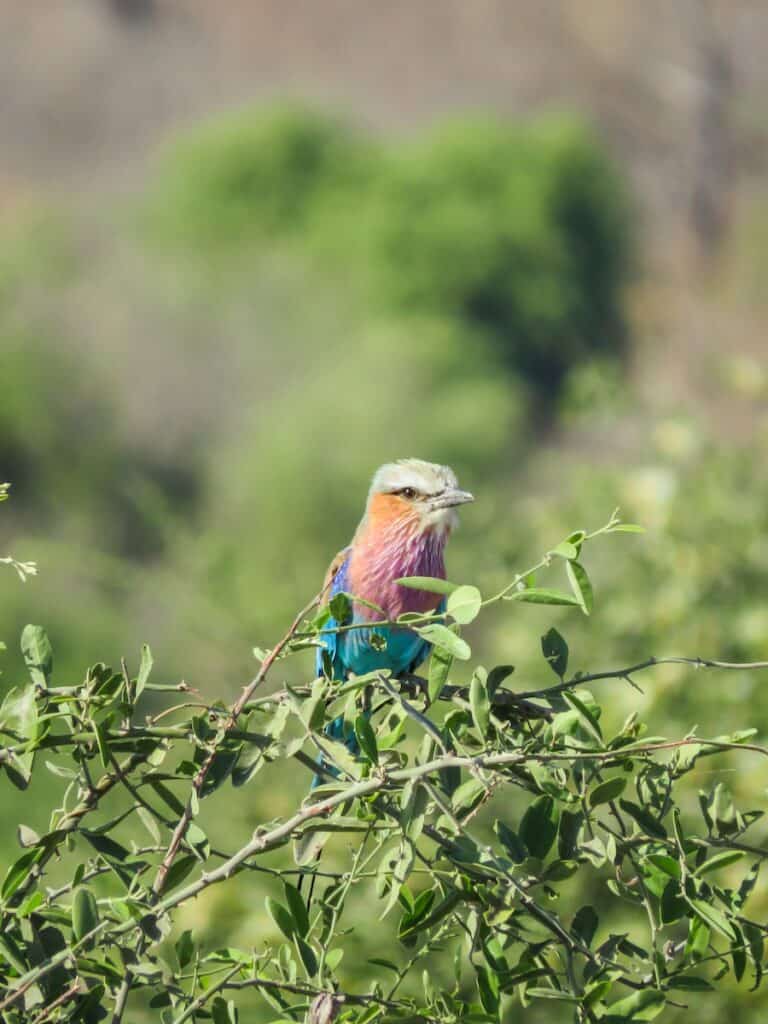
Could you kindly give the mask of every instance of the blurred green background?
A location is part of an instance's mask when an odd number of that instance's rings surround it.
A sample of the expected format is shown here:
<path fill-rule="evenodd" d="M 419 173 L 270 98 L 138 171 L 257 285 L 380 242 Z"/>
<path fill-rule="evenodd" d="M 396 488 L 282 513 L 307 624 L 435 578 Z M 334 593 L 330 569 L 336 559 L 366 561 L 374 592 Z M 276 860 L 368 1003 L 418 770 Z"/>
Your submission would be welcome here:
<path fill-rule="evenodd" d="M 768 549 L 768 221 L 765 14 L 746 2 L 669 5 L 595 1 L 583 17 L 564 1 L 537 12 L 521 2 L 308 5 L 82 1 L 49 16 L 0 2 L 0 60 L 9 101 L 0 111 L 4 150 L 0 174 L 0 476 L 14 485 L 0 516 L 2 548 L 40 563 L 40 576 L 22 586 L 7 571 L 0 580 L 3 691 L 23 676 L 15 639 L 28 620 L 45 624 L 54 644 L 58 682 L 74 681 L 96 660 L 137 662 L 141 642 L 151 644 L 160 680 L 184 679 L 207 694 L 231 698 L 253 672 L 252 646 L 273 643 L 356 526 L 372 470 L 383 461 L 409 455 L 450 463 L 478 499 L 451 545 L 450 575 L 490 593 L 572 529 L 602 525 L 614 507 L 648 527 L 643 539 L 609 538 L 589 562 L 598 598 L 594 617 L 518 607 L 488 615 L 470 638 L 481 662 L 512 661 L 525 688 L 546 678 L 537 638 L 554 621 L 570 641 L 573 668 L 609 669 L 656 653 L 752 661 L 766 657 Z M 768 726 L 764 675 L 696 673 L 677 665 L 644 677 L 644 694 L 616 690 L 616 716 L 639 706 L 657 733 Z M 241 894 L 209 893 L 191 926 L 248 945 L 266 929 L 260 889 L 253 914 Z M 241 834 L 288 808 L 306 782 L 303 777 L 269 789 L 253 784 L 234 828 Z M 27 795 L 0 788 L 4 820 L 45 827 L 48 793 L 38 780 Z M 696 1005 L 702 1022 L 738 1007 L 740 1020 L 761 1020 L 767 1004 L 743 985 Z M 767 772 L 751 763 L 748 771 L 722 773 L 741 804 L 764 807 Z M 13 856 L 13 831 L 0 835 L 2 860 Z M 711 785 L 711 763 L 696 782 Z"/>

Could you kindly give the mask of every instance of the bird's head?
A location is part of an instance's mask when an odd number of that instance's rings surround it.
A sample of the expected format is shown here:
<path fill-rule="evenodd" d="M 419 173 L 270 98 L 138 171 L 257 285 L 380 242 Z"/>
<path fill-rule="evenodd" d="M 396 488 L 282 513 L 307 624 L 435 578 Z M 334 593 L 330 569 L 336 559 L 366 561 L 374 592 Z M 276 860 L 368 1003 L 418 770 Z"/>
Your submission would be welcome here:
<path fill-rule="evenodd" d="M 474 500 L 473 495 L 459 488 L 455 473 L 448 467 L 416 459 L 405 459 L 379 467 L 374 476 L 367 501 L 366 516 L 370 524 L 376 526 L 401 523 L 421 533 L 432 532 L 444 537 L 457 525 L 458 519 L 456 510 L 458 506 Z"/>

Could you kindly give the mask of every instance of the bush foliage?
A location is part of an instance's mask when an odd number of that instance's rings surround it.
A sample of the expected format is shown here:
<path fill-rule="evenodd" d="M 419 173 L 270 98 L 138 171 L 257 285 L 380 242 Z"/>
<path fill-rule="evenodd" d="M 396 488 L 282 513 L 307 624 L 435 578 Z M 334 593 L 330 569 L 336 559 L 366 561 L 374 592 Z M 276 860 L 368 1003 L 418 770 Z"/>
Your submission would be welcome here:
<path fill-rule="evenodd" d="M 595 356 L 621 356 L 626 342 L 621 300 L 630 262 L 630 228 L 627 201 L 619 176 L 595 136 L 575 119 L 552 117 L 525 127 L 482 118 L 454 123 L 426 140 L 408 145 L 378 145 L 330 117 L 294 109 L 270 115 L 248 112 L 218 123 L 174 148 L 155 200 L 154 230 L 184 245 L 242 256 L 243 243 L 256 247 L 276 238 L 299 242 L 323 264 L 330 255 L 343 274 L 391 311 L 453 318 L 465 329 L 490 337 L 507 366 L 541 397 L 554 399 L 570 369 Z"/>
<path fill-rule="evenodd" d="M 29 625 L 20 638 L 31 681 L 7 693 L 0 711 L 6 781 L 24 790 L 40 771 L 59 779 L 60 792 L 45 830 L 19 825 L 20 852 L 0 887 L 0 1009 L 8 1022 L 120 1020 L 144 1007 L 165 1022 L 251 1020 L 257 1004 L 275 1020 L 480 1022 L 505 1020 L 515 1004 L 553 1020 L 628 1022 L 660 1019 L 668 1008 L 696 1003 L 727 974 L 756 989 L 763 977 L 765 925 L 747 908 L 765 852 L 753 833 L 763 811 L 736 806 L 721 780 L 702 790 L 693 808 L 681 782 L 705 760 L 768 755 L 748 731 L 715 738 L 651 735 L 635 711 L 616 729 L 595 693 L 608 681 L 634 684 L 634 676 L 659 664 L 654 657 L 624 668 L 574 673 L 567 641 L 552 627 L 541 637 L 542 670 L 533 687 L 512 687 L 513 666 L 474 667 L 468 686 L 454 681 L 455 670 L 473 657 L 462 631 L 491 605 L 563 605 L 591 614 L 594 592 L 583 560 L 599 537 L 638 530 L 614 516 L 598 531 L 576 531 L 486 599 L 475 586 L 433 583 L 447 598 L 446 614 L 408 619 L 434 646 L 426 677 L 394 679 L 382 672 L 340 683 L 322 678 L 261 693 L 268 679 L 296 654 L 321 642 L 329 613 L 320 594 L 270 650 L 255 652 L 261 667 L 231 708 L 181 684 L 156 683 L 149 648 L 144 646 L 136 673 L 95 664 L 77 686 L 60 684 L 45 630 Z M 246 945 L 212 946 L 184 921 L 184 910 L 247 873 L 248 902 L 264 901 L 271 924 Z M 232 845 L 233 828 L 205 831 L 206 806 L 224 801 L 234 823 L 234 799 L 247 802 L 250 789 L 299 773 L 308 781 L 319 769 L 324 777 L 305 799 L 258 823 L 244 843 Z M 323 730 L 340 713 L 360 745 L 357 757 Z M 375 954 L 361 962 L 365 928 L 377 921 Z M 316 860 L 322 848 L 336 844 L 336 858 Z M 315 876 L 308 894 L 299 890 L 306 875 Z M 702 668 L 697 659 L 671 659 Z"/>

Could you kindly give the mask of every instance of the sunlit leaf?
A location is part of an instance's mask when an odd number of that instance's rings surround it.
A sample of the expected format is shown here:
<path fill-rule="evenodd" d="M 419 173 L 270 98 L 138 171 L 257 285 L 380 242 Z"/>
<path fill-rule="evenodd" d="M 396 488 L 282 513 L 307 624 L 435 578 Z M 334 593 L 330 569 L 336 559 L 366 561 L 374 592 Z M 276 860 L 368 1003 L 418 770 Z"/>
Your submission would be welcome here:
<path fill-rule="evenodd" d="M 666 1002 L 664 993 L 651 989 L 642 989 L 608 1006 L 609 1020 L 614 1021 L 644 1022 L 654 1020 L 663 1010 Z"/>
<path fill-rule="evenodd" d="M 446 609 L 447 613 L 458 623 L 467 624 L 473 621 L 479 613 L 482 603 L 482 596 L 477 587 L 464 585 L 459 587 L 451 592 L 448 598 Z"/>
<path fill-rule="evenodd" d="M 395 582 L 400 585 L 412 589 L 416 589 L 438 594 L 447 595 L 458 589 L 458 585 L 446 580 L 432 577 L 414 576 L 408 577 L 398 578 Z"/>
<path fill-rule="evenodd" d="M 593 610 L 593 590 L 587 572 L 579 562 L 569 560 L 566 564 L 566 572 L 577 602 L 586 616 Z"/>
<path fill-rule="evenodd" d="M 566 593 L 544 588 L 532 587 L 515 591 L 505 597 L 506 600 L 547 605 L 559 605 L 580 606 L 580 602 L 574 597 Z"/>
<path fill-rule="evenodd" d="M 439 697 L 442 690 L 448 679 L 453 662 L 453 657 L 443 648 L 436 646 L 432 650 L 429 663 L 427 692 L 430 704 L 435 702 Z"/>
<path fill-rule="evenodd" d="M 44 688 L 48 685 L 52 673 L 53 663 L 53 654 L 51 644 L 46 632 L 43 627 L 30 624 L 24 627 L 21 636 L 21 651 L 33 682 L 37 685 Z"/>
<path fill-rule="evenodd" d="M 438 623 L 432 623 L 415 629 L 423 639 L 440 648 L 448 655 L 461 660 L 467 660 L 471 655 L 471 650 L 468 644 L 448 627 Z"/>
<path fill-rule="evenodd" d="M 146 686 L 153 664 L 153 658 L 149 646 L 145 643 L 142 647 L 139 670 L 136 680 L 134 698 L 138 700 Z"/>

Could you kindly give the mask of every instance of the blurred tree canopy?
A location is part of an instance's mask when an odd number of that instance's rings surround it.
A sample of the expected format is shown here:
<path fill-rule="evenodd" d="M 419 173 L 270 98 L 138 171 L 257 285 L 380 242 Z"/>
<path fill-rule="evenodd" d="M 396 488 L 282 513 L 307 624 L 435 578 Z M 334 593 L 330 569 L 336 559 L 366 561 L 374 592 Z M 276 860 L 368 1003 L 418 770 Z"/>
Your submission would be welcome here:
<path fill-rule="evenodd" d="M 594 134 L 573 117 L 549 117 L 525 126 L 480 117 L 455 122 L 423 140 L 392 145 L 371 140 L 335 119 L 300 109 L 287 109 L 266 118 L 247 112 L 217 123 L 178 144 L 168 159 L 153 205 L 155 230 L 208 256 L 210 247 L 241 257 L 240 246 L 277 238 L 297 241 L 314 256 L 331 257 L 346 279 L 356 280 L 392 312 L 452 318 L 465 331 L 487 334 L 506 364 L 540 398 L 554 399 L 569 369 L 597 354 L 622 355 L 626 339 L 621 299 L 630 266 L 632 246 L 628 201 L 621 179 Z"/>

